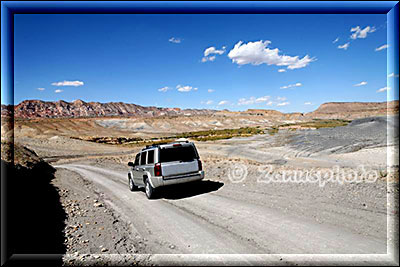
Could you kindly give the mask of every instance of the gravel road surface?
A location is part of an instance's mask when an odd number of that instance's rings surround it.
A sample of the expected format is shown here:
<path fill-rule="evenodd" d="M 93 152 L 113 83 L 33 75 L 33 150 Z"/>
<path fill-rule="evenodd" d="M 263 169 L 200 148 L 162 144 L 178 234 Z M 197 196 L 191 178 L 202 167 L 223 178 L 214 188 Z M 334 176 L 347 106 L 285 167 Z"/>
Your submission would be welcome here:
<path fill-rule="evenodd" d="M 162 254 L 167 256 L 154 255 L 146 258 L 147 262 L 155 261 L 164 263 L 169 254 L 331 254 L 386 254 L 386 221 L 385 198 L 386 188 L 385 183 L 374 185 L 360 185 L 359 194 L 371 192 L 368 186 L 373 187 L 374 192 L 381 191 L 382 198 L 378 199 L 375 204 L 363 201 L 369 205 L 339 200 L 331 196 L 350 195 L 349 191 L 354 190 L 354 185 L 344 188 L 340 186 L 327 186 L 323 189 L 314 186 L 315 190 L 310 190 L 309 185 L 301 186 L 259 185 L 250 183 L 236 184 L 208 177 L 199 184 L 188 184 L 162 189 L 155 200 L 148 200 L 143 192 L 130 192 L 127 183 L 127 168 L 113 166 L 109 168 L 89 163 L 81 164 L 70 163 L 54 166 L 61 172 L 73 172 L 94 185 L 97 192 L 101 194 L 106 207 L 113 210 L 113 216 L 131 228 L 125 231 L 131 235 L 124 242 L 133 244 L 125 247 L 123 251 L 117 253 Z M 237 255 L 234 262 L 246 263 L 249 259 L 245 255 Z M 216 258 L 217 263 L 222 259 Z M 64 175 L 63 179 L 69 179 Z"/>

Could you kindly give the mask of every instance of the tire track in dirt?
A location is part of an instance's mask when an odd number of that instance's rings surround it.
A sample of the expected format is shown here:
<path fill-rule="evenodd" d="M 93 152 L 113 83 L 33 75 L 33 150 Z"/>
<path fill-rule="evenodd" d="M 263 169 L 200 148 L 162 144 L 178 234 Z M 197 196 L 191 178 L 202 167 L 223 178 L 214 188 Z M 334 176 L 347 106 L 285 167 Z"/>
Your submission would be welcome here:
<path fill-rule="evenodd" d="M 107 196 L 108 200 L 117 211 L 121 214 L 123 219 L 130 221 L 135 232 L 144 238 L 150 253 L 243 253 L 243 251 L 248 251 L 262 253 L 258 249 L 244 243 L 228 232 L 214 226 L 208 222 L 171 205 L 163 200 L 159 200 L 149 201 L 142 192 L 130 192 L 126 183 L 122 183 L 125 175 L 113 171 L 105 170 L 91 166 L 73 165 L 67 165 L 55 166 L 58 168 L 66 168 L 76 172 L 100 186 Z"/>
<path fill-rule="evenodd" d="M 149 201 L 142 192 L 130 192 L 127 185 L 127 174 L 120 171 L 114 171 L 93 166 L 74 164 L 60 166 L 77 172 L 101 186 L 107 192 L 108 200 L 136 230 L 145 240 L 150 253 L 280 253 L 386 253 L 386 243 L 382 240 L 356 234 L 329 224 L 319 224 L 314 221 L 302 219 L 259 205 L 245 201 L 220 196 L 216 192 L 177 200 L 170 200 L 162 199 Z"/>

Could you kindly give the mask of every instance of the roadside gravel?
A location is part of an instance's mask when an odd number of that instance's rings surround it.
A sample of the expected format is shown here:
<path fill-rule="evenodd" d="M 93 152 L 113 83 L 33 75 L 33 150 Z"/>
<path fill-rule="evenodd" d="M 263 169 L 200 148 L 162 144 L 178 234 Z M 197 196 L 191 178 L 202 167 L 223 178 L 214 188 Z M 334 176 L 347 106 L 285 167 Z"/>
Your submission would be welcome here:
<path fill-rule="evenodd" d="M 63 260 L 66 265 L 92 265 L 96 263 L 119 265 L 124 264 L 134 265 L 138 264 L 137 259 L 133 256 L 118 257 L 117 263 L 114 258 L 109 255 L 119 254 L 118 255 L 139 253 L 141 249 L 141 240 L 132 235 L 129 225 L 124 222 L 109 204 L 103 193 L 89 181 L 84 179 L 78 174 L 65 169 L 58 169 L 53 184 L 58 188 L 61 202 L 67 214 L 65 233 L 65 243 L 67 250 Z"/>

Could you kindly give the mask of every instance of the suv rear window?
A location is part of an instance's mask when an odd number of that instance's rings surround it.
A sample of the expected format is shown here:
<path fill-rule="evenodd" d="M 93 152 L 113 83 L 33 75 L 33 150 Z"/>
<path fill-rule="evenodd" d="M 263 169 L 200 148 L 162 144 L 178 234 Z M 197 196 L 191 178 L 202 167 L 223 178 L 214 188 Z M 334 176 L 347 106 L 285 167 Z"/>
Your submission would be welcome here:
<path fill-rule="evenodd" d="M 147 164 L 151 164 L 154 163 L 154 150 L 149 150 L 148 153 Z"/>
<path fill-rule="evenodd" d="M 181 146 L 171 147 L 161 148 L 160 151 L 160 162 L 182 161 L 190 161 L 198 158 L 197 154 L 194 147 L 191 145 L 189 146 Z"/>

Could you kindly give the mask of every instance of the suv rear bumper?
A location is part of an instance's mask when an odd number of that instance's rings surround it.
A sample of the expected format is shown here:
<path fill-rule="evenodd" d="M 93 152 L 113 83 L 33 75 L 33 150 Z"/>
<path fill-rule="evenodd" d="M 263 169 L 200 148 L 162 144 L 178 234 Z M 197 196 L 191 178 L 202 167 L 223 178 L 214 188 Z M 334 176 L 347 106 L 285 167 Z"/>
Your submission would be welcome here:
<path fill-rule="evenodd" d="M 154 188 L 169 185 L 177 184 L 202 180 L 204 177 L 204 171 L 199 171 L 197 172 L 188 174 L 172 176 L 168 177 L 158 176 L 154 176 L 150 178 Z"/>

